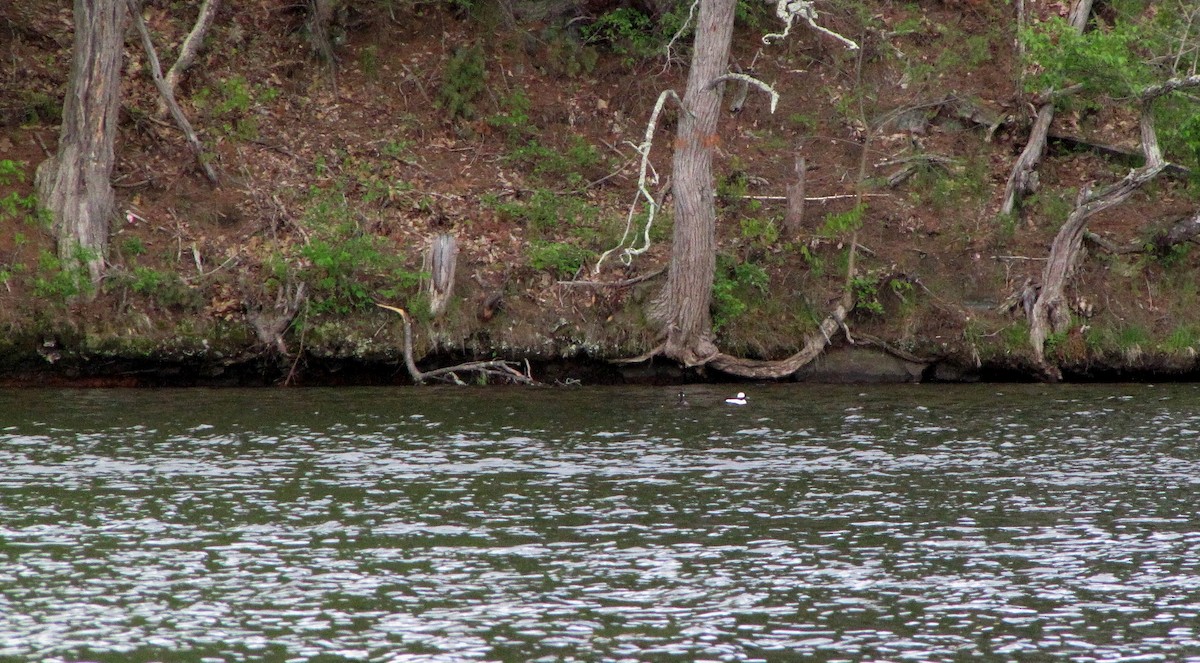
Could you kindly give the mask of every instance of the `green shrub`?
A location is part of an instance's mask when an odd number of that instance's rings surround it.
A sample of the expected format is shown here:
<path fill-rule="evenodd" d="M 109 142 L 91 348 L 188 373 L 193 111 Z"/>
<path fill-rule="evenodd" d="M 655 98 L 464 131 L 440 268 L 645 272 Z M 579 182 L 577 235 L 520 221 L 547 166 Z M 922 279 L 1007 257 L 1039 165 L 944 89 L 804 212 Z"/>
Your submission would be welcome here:
<path fill-rule="evenodd" d="M 823 238 L 834 239 L 846 236 L 861 228 L 866 209 L 866 204 L 860 204 L 845 212 L 827 215 L 823 224 L 817 234 Z"/>
<path fill-rule="evenodd" d="M 94 291 L 86 262 L 91 259 L 92 253 L 81 248 L 76 251 L 76 259 L 65 262 L 48 250 L 44 250 L 39 253 L 36 271 L 32 275 L 32 286 L 35 296 L 59 303 L 64 303 L 77 297 L 91 295 Z"/>
<path fill-rule="evenodd" d="M 258 136 L 258 120 L 250 112 L 261 105 L 274 101 L 281 94 L 278 89 L 265 86 L 255 86 L 249 83 L 245 77 L 238 75 L 217 83 L 216 87 L 203 87 L 193 95 L 192 102 L 198 110 L 207 113 L 224 135 L 244 140 L 255 140 Z"/>
<path fill-rule="evenodd" d="M 487 118 L 488 125 L 503 131 L 510 143 L 516 144 L 532 135 L 536 129 L 529 115 L 531 104 L 530 100 L 523 90 L 518 88 L 500 99 L 501 112 Z"/>
<path fill-rule="evenodd" d="M 160 270 L 145 266 L 136 266 L 131 270 L 113 270 L 106 281 L 105 289 L 110 291 L 117 290 L 125 290 L 147 298 L 162 307 L 198 310 L 204 306 L 204 299 L 200 290 L 190 287 L 176 272 Z"/>
<path fill-rule="evenodd" d="M 769 283 L 769 275 L 761 266 L 748 262 L 740 262 L 728 255 L 719 255 L 713 283 L 711 307 L 713 330 L 717 332 L 742 316 L 749 308 L 748 301 L 765 294 Z"/>
<path fill-rule="evenodd" d="M 854 302 L 854 310 L 866 312 L 877 315 L 882 315 L 884 311 L 883 305 L 879 300 L 877 279 L 867 276 L 855 276 L 850 281 L 850 287 Z"/>
<path fill-rule="evenodd" d="M 452 119 L 471 119 L 476 115 L 475 100 L 485 88 L 485 60 L 482 48 L 477 45 L 457 48 L 446 66 L 438 96 L 438 105 L 446 111 Z"/>
<path fill-rule="evenodd" d="M 402 258 L 382 238 L 362 232 L 355 222 L 355 216 L 339 190 L 324 191 L 315 189 L 310 191 L 303 223 L 309 230 L 309 241 L 296 252 L 294 261 L 285 255 L 266 260 L 271 279 L 268 286 L 277 288 L 297 279 L 308 285 L 310 311 L 315 314 L 326 313 L 346 314 L 370 309 L 376 299 L 396 300 L 412 293 L 420 282 L 421 273 L 407 270 Z"/>
<path fill-rule="evenodd" d="M 534 241 L 529 245 L 528 256 L 530 266 L 538 270 L 545 270 L 559 278 L 570 278 L 579 272 L 587 262 L 596 257 L 593 252 L 573 244 L 566 243 Z"/>

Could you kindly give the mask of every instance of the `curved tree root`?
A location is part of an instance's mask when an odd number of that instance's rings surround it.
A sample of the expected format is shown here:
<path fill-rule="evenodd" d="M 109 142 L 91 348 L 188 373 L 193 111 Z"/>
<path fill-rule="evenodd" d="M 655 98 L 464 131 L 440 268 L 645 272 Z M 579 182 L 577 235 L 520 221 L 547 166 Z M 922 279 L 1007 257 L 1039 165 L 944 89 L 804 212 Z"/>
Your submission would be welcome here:
<path fill-rule="evenodd" d="M 525 373 L 518 371 L 512 362 L 500 360 L 469 362 L 428 371 L 421 371 L 415 364 L 412 347 L 412 321 L 407 311 L 402 308 L 376 303 L 380 307 L 397 313 L 402 317 L 404 324 L 404 335 L 403 354 L 407 371 L 415 384 L 422 384 L 428 380 L 436 379 L 459 384 L 466 384 L 456 375 L 461 372 L 475 372 L 488 377 L 496 377 L 513 383 L 531 385 L 538 384 L 532 379 L 527 367 Z"/>

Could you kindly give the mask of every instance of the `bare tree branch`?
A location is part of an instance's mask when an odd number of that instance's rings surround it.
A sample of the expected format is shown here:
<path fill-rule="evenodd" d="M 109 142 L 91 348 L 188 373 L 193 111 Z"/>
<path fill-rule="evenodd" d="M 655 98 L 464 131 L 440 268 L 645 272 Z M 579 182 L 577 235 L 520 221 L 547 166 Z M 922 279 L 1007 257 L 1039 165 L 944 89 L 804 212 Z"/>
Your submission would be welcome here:
<path fill-rule="evenodd" d="M 650 168 L 649 156 L 653 145 L 653 139 L 660 115 L 668 99 L 673 99 L 683 113 L 687 113 L 678 95 L 674 90 L 664 90 L 658 97 L 645 131 L 643 142 L 635 147 L 641 157 L 638 183 L 637 187 L 638 195 L 631 204 L 627 216 L 626 226 L 621 238 L 616 246 L 604 252 L 598 259 L 593 269 L 593 274 L 598 274 L 602 264 L 613 252 L 622 249 L 622 261 L 629 265 L 633 256 L 640 255 L 650 248 L 650 230 L 659 206 L 647 187 L 648 172 Z M 644 199 L 647 206 L 647 218 L 643 230 L 643 244 L 639 249 L 632 246 L 625 247 L 625 243 L 629 236 L 639 199 Z M 657 174 L 653 179 L 653 183 L 657 183 Z"/>
<path fill-rule="evenodd" d="M 785 25 L 784 32 L 767 34 L 762 37 L 763 44 L 769 44 L 778 39 L 786 38 L 790 33 L 792 24 L 797 17 L 803 18 L 814 30 L 832 37 L 840 42 L 851 50 L 859 50 L 859 45 L 853 41 L 816 23 L 817 15 L 813 2 L 809 0 L 778 0 L 776 7 L 776 15 Z"/>
<path fill-rule="evenodd" d="M 197 136 L 175 99 L 172 89 L 168 87 L 163 77 L 159 60 L 150 35 L 143 19 L 139 0 L 127 0 L 150 65 L 152 78 L 163 99 L 180 129 L 184 134 L 204 173 L 213 186 L 219 186 L 219 180 L 209 161 Z"/>
<path fill-rule="evenodd" d="M 377 306 L 397 313 L 402 317 L 404 325 L 404 339 L 403 352 L 405 364 L 409 374 L 415 384 L 423 384 L 426 380 L 437 379 L 449 380 L 459 384 L 464 384 L 457 376 L 458 372 L 471 371 L 502 378 L 508 381 L 521 384 L 532 385 L 536 384 L 529 373 L 528 364 L 524 374 L 514 368 L 512 362 L 501 360 L 470 362 L 428 371 L 418 369 L 413 357 L 412 340 L 413 335 L 411 318 L 406 310 L 402 308 L 376 303 Z"/>
<path fill-rule="evenodd" d="M 180 78 L 192 64 L 201 47 L 208 30 L 214 21 L 220 5 L 220 0 L 204 0 L 195 24 L 180 48 L 178 57 L 165 76 L 166 87 L 171 90 L 173 96 L 177 90 Z M 164 115 L 169 111 L 165 99 L 160 102 L 158 110 L 159 115 Z"/>
<path fill-rule="evenodd" d="M 769 95 L 771 100 L 770 107 L 770 112 L 774 113 L 776 109 L 780 96 L 776 90 L 770 85 L 754 77 L 741 73 L 729 73 L 713 79 L 708 86 L 711 88 L 725 81 L 736 81 L 757 87 L 765 93 Z"/>

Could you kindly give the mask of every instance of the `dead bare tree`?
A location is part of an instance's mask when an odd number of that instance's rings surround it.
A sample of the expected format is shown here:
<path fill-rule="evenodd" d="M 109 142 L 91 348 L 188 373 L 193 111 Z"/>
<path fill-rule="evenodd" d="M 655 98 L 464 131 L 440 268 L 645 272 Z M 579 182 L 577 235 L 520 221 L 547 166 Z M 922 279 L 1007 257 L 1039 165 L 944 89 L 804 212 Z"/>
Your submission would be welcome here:
<path fill-rule="evenodd" d="M 173 118 L 188 142 L 203 172 L 213 186 L 219 186 L 219 180 L 193 128 L 177 102 L 172 88 L 163 77 L 159 60 L 150 35 L 141 14 L 140 0 L 127 0 L 149 62 L 151 76 L 160 94 L 162 102 L 166 104 Z"/>
<path fill-rule="evenodd" d="M 1042 93 L 1036 101 L 1038 105 L 1028 140 L 1024 149 L 1014 165 L 1007 182 L 999 213 L 1004 217 L 1013 213 L 1020 198 L 1033 192 L 1038 188 L 1037 168 L 1046 150 L 1048 133 L 1055 114 L 1054 104 L 1056 98 L 1066 91 L 1049 91 Z M 1073 6 L 1068 19 L 1071 26 L 1081 34 L 1084 30 L 1091 13 L 1093 0 L 1077 0 Z"/>
<path fill-rule="evenodd" d="M 423 372 L 416 365 L 413 353 L 413 337 L 411 317 L 405 309 L 377 303 L 379 307 L 395 312 L 402 317 L 404 328 L 403 354 L 406 368 L 413 382 L 418 385 L 430 380 L 435 379 L 464 384 L 457 374 L 464 372 L 476 372 L 485 377 L 495 377 L 513 383 L 531 385 L 536 384 L 529 372 L 528 365 L 525 373 L 518 371 L 513 362 L 500 360 L 469 362 Z"/>
<path fill-rule="evenodd" d="M 804 214 L 806 179 L 807 171 L 805 157 L 797 156 L 795 164 L 796 182 L 788 185 L 786 190 L 787 210 L 783 224 L 786 235 L 790 238 L 795 238 L 799 233 L 802 227 Z"/>
<path fill-rule="evenodd" d="M 437 236 L 431 244 L 427 257 L 427 262 L 431 276 L 429 282 L 428 290 L 430 299 L 430 311 L 436 317 L 440 317 L 444 312 L 453 294 L 457 254 L 457 245 L 455 237 L 451 234 L 445 233 Z"/>
<path fill-rule="evenodd" d="M 1141 146 L 1145 164 L 1132 170 L 1120 181 L 1095 192 L 1086 186 L 1079 194 L 1073 209 L 1053 241 L 1047 263 L 1043 271 L 1041 289 L 1029 313 L 1030 338 L 1036 362 L 1049 380 L 1061 380 L 1061 370 L 1047 362 L 1045 356 L 1045 341 L 1051 333 L 1062 333 L 1069 327 L 1070 319 L 1064 296 L 1065 283 L 1078 257 L 1089 218 L 1126 200 L 1137 190 L 1153 179 L 1167 167 L 1159 145 L 1154 120 L 1153 105 L 1156 100 L 1173 92 L 1200 87 L 1200 75 L 1180 78 L 1146 88 L 1139 94 Z"/>

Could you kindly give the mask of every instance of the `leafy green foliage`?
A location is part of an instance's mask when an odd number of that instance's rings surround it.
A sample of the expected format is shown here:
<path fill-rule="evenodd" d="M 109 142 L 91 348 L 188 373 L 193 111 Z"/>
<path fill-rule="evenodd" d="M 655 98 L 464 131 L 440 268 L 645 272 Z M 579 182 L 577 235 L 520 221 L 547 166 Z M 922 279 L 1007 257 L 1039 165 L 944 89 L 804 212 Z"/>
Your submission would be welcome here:
<path fill-rule="evenodd" d="M 472 119 L 476 115 L 475 101 L 485 88 L 486 73 L 483 49 L 478 45 L 457 48 L 446 66 L 438 96 L 438 105 L 449 113 L 452 119 Z"/>
<path fill-rule="evenodd" d="M 9 185 L 15 182 L 23 182 L 25 179 L 25 163 L 3 158 L 0 162 L 0 185 L 5 186 Z"/>
<path fill-rule="evenodd" d="M 719 255 L 713 283 L 711 312 L 714 331 L 718 331 L 739 318 L 749 309 L 748 301 L 766 294 L 769 283 L 769 274 L 760 266 L 750 262 L 740 262 L 728 255 Z"/>
<path fill-rule="evenodd" d="M 582 197 L 559 194 L 546 188 L 538 188 L 525 200 L 501 201 L 491 198 L 484 201 L 505 217 L 523 222 L 531 230 L 537 232 L 546 232 L 579 225 L 586 225 L 594 222 L 597 216 L 597 210 Z"/>
<path fill-rule="evenodd" d="M 837 238 L 847 235 L 861 228 L 866 209 L 866 204 L 860 204 L 845 212 L 827 215 L 822 226 L 818 231 L 818 235 L 825 238 Z"/>
<path fill-rule="evenodd" d="M 599 60 L 598 49 L 594 46 L 581 42 L 568 31 L 552 25 L 543 31 L 541 37 L 545 45 L 545 57 L 540 59 L 538 65 L 547 73 L 572 78 L 593 72 Z"/>
<path fill-rule="evenodd" d="M 536 270 L 545 270 L 560 278 L 568 278 L 578 273 L 587 262 L 595 257 L 596 253 L 570 243 L 535 241 L 530 244 L 528 251 L 529 265 Z"/>
<path fill-rule="evenodd" d="M 258 136 L 258 121 L 251 111 L 260 106 L 274 101 L 280 94 L 279 89 L 266 86 L 258 86 L 250 84 L 245 77 L 239 75 L 219 82 L 215 87 L 204 87 L 197 91 L 191 100 L 197 109 L 208 114 L 212 120 L 211 124 L 217 127 L 225 135 L 242 140 L 255 140 Z"/>
<path fill-rule="evenodd" d="M 35 296 L 57 303 L 64 303 L 77 297 L 90 295 L 94 291 L 87 266 L 87 262 L 95 254 L 78 247 L 75 259 L 68 261 L 64 261 L 50 251 L 44 250 L 39 253 L 36 271 L 32 275 L 32 286 Z"/>
<path fill-rule="evenodd" d="M 595 148 L 580 136 L 572 136 L 565 151 L 559 152 L 543 145 L 535 140 L 530 140 L 505 156 L 505 161 L 524 168 L 541 179 L 553 181 L 556 189 L 566 188 L 575 189 L 587 183 L 586 173 L 600 164 L 602 160 Z"/>
<path fill-rule="evenodd" d="M 312 190 L 304 224 L 311 230 L 309 241 L 299 249 L 297 268 L 292 267 L 292 262 L 285 259 L 276 262 L 276 272 L 270 285 L 279 287 L 294 276 L 309 285 L 311 313 L 326 313 L 345 314 L 368 310 L 376 299 L 395 300 L 409 294 L 417 287 L 421 275 L 406 268 L 401 256 L 391 251 L 382 238 L 362 232 L 355 222 L 354 216 L 341 192 Z"/>
<path fill-rule="evenodd" d="M 875 278 L 868 276 L 855 276 L 850 281 L 850 287 L 854 301 L 854 310 L 859 311 L 864 311 L 881 316 L 884 312 L 883 304 L 879 301 L 878 283 Z"/>
<path fill-rule="evenodd" d="M 721 203 L 727 206 L 739 203 L 743 200 L 749 189 L 749 177 L 739 162 L 735 157 L 732 162 L 728 173 L 718 178 L 716 185 L 716 196 Z"/>
<path fill-rule="evenodd" d="M 1194 100 L 1183 95 L 1175 94 L 1158 101 L 1155 105 L 1156 127 L 1166 158 L 1196 170 L 1200 165 L 1200 113 Z"/>
<path fill-rule="evenodd" d="M 1116 97 L 1133 94 L 1154 80 L 1148 62 L 1136 55 L 1137 47 L 1144 33 L 1136 22 L 1122 21 L 1109 30 L 1089 30 L 1080 35 L 1065 19 L 1053 17 L 1021 32 L 1020 37 L 1025 45 L 1027 61 L 1033 73 L 1025 78 L 1026 91 L 1036 93 L 1051 89 L 1062 89 L 1075 84 L 1081 84 L 1086 92 L 1101 93 Z"/>
<path fill-rule="evenodd" d="M 522 141 L 528 139 L 535 129 L 529 114 L 532 102 L 522 89 L 518 88 L 500 99 L 501 112 L 487 118 L 487 125 L 500 130 L 506 135 L 510 143 L 518 144 Z"/>
<path fill-rule="evenodd" d="M 591 24 L 584 27 L 582 32 L 585 42 L 591 44 L 604 44 L 614 53 L 636 59 L 644 59 L 655 56 L 664 43 L 661 29 L 656 28 L 655 21 L 641 10 L 630 7 L 622 7 L 604 14 Z"/>
<path fill-rule="evenodd" d="M 46 211 L 40 207 L 35 193 L 29 192 L 26 196 L 14 191 L 0 198 L 0 223 L 19 220 L 29 225 L 48 227 L 51 219 Z M 0 161 L 0 186 L 7 186 L 17 183 L 25 182 L 27 178 L 25 171 L 26 163 L 6 159 Z"/>
<path fill-rule="evenodd" d="M 779 238 L 779 230 L 773 219 L 755 216 L 740 218 L 739 225 L 742 238 L 755 248 L 766 248 L 775 244 Z"/>
<path fill-rule="evenodd" d="M 623 56 L 627 65 L 663 55 L 668 45 L 674 37 L 676 48 L 684 48 L 691 42 L 689 38 L 694 30 L 695 20 L 690 2 L 676 2 L 671 9 L 656 16 L 649 15 L 640 9 L 632 7 L 622 7 L 603 14 L 581 31 L 585 44 L 607 47 L 614 54 Z M 774 20 L 773 3 L 765 3 L 754 0 L 738 0 L 735 9 L 735 21 L 756 32 L 764 31 L 765 26 Z"/>
<path fill-rule="evenodd" d="M 175 272 L 156 269 L 148 266 L 136 266 L 131 270 L 118 269 L 112 271 L 105 283 L 105 291 L 127 291 L 148 298 L 158 305 L 167 308 L 177 308 L 195 311 L 203 308 L 204 300 L 201 290 L 190 286 Z"/>

